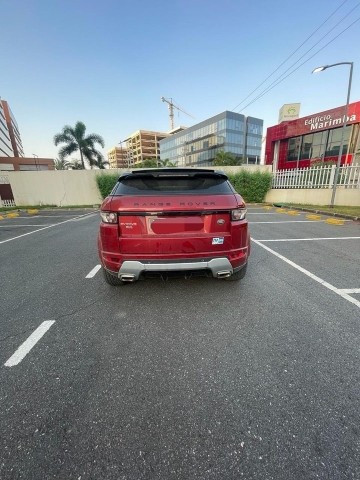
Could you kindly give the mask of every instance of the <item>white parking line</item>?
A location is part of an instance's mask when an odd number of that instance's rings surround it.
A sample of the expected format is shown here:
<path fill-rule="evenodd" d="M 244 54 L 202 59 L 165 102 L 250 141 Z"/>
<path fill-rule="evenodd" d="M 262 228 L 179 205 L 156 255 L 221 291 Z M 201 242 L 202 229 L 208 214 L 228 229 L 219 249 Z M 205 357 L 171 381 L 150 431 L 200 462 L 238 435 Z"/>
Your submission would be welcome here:
<path fill-rule="evenodd" d="M 17 217 L 11 218 L 11 222 L 15 222 L 20 220 L 24 220 L 29 221 L 36 220 L 34 221 L 44 218 L 50 218 L 55 220 L 58 219 L 62 219 L 64 218 L 69 219 L 73 219 L 78 217 L 79 216 L 74 214 L 68 215 L 21 215 L 21 214 Z M 92 215 L 97 213 L 90 212 L 92 213 L 88 213 L 85 215 Z M 0 214 L 1 216 L 1 211 Z"/>
<path fill-rule="evenodd" d="M 343 240 L 360 239 L 360 237 L 320 237 L 318 238 L 299 238 L 279 239 L 261 239 L 258 241 L 265 242 L 283 242 L 302 241 L 311 241 L 332 240 Z"/>
<path fill-rule="evenodd" d="M 19 364 L 23 359 L 31 350 L 35 345 L 56 321 L 52 320 L 50 321 L 44 321 L 27 339 L 15 352 L 7 361 L 4 365 L 8 367 L 11 367 Z"/>
<path fill-rule="evenodd" d="M 69 222 L 73 220 L 74 219 L 69 219 L 67 220 L 38 229 L 34 230 L 35 231 L 30 232 L 8 239 L 0 241 L 0 244 L 6 243 L 25 236 L 30 235 L 37 232 L 50 228 Z M 92 215 L 94 214 L 90 214 L 86 213 L 88 214 L 81 215 L 78 217 L 89 217 L 87 216 Z"/>
<path fill-rule="evenodd" d="M 85 278 L 93 278 L 96 274 L 101 268 L 101 265 L 96 265 L 88 274 Z"/>
<path fill-rule="evenodd" d="M 29 227 L 38 227 L 49 226 L 56 225 L 54 224 L 31 224 L 18 225 L 14 225 L 10 223 L 6 225 L 0 225 L 0 228 L 12 228 Z"/>
<path fill-rule="evenodd" d="M 79 218 L 81 217 L 79 217 L 72 218 L 72 221 L 81 221 L 85 219 L 85 217 Z M 88 214 L 88 216 L 93 216 L 98 214 L 96 213 L 92 213 Z"/>
<path fill-rule="evenodd" d="M 340 289 L 338 290 L 344 293 L 351 294 L 355 294 L 360 293 L 360 288 L 356 288 L 352 289 Z"/>
<path fill-rule="evenodd" d="M 319 277 L 313 274 L 299 265 L 289 259 L 266 246 L 261 243 L 262 242 L 251 238 L 253 242 L 274 255 L 301 272 L 322 285 L 340 296 L 360 308 L 360 302 L 352 297 L 342 289 L 339 289 L 335 287 Z"/>

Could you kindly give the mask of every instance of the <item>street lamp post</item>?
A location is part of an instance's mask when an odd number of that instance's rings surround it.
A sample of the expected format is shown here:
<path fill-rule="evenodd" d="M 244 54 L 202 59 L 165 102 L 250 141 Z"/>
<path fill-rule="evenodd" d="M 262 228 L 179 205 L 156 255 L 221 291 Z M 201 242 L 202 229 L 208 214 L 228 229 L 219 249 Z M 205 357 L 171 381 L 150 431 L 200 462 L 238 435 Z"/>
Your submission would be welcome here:
<path fill-rule="evenodd" d="M 335 197 L 338 179 L 340 169 L 342 153 L 343 149 L 346 125 L 347 123 L 348 109 L 350 97 L 352 78 L 353 66 L 353 62 L 341 62 L 335 64 L 327 65 L 315 68 L 311 73 L 318 73 L 329 68 L 334 67 L 340 65 L 350 65 L 349 79 L 348 84 L 347 95 L 347 99 L 344 111 L 344 117 L 342 129 L 340 146 L 339 151 L 335 173 L 330 206 L 332 209 L 334 206 Z"/>
<path fill-rule="evenodd" d="M 127 139 L 123 140 L 120 140 L 119 145 L 120 143 L 121 153 L 121 160 L 123 164 L 123 147 L 122 145 L 124 141 L 125 143 Z M 130 167 L 129 162 L 128 153 L 126 153 L 126 165 L 128 169 Z"/>
<path fill-rule="evenodd" d="M 36 169 L 37 171 L 38 169 L 38 165 L 37 161 L 38 155 L 33 153 L 32 155 L 33 155 L 35 163 Z"/>

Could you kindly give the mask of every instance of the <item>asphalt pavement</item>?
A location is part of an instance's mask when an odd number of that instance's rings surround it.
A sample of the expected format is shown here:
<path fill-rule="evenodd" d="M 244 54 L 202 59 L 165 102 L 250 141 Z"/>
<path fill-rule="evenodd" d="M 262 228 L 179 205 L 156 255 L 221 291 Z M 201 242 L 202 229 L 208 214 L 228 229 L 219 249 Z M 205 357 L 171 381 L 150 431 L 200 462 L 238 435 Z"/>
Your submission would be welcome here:
<path fill-rule="evenodd" d="M 49 211 L 0 221 L 0 347 L 0 479 L 117 480 L 163 479 L 168 480 L 247 480 L 360 479 L 360 355 L 360 223 L 345 220 L 344 225 L 328 225 L 323 215 L 318 221 L 308 220 L 305 212 L 292 216 L 258 206 L 248 207 L 253 249 L 247 275 L 240 283 L 204 278 L 151 279 L 113 289 L 103 281 L 95 244 L 100 215 L 91 211 Z"/>

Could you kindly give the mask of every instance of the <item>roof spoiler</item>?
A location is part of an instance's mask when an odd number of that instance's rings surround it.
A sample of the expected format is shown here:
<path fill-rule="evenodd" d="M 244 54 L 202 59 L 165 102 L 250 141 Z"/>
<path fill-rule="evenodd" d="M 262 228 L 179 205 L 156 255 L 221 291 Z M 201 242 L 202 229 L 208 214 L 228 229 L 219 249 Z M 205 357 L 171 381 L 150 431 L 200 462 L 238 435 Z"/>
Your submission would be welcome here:
<path fill-rule="evenodd" d="M 201 174 L 210 174 L 221 177 L 227 179 L 227 175 L 222 171 L 212 169 L 184 168 L 161 168 L 157 169 L 155 168 L 153 169 L 135 169 L 130 172 L 126 172 L 122 174 L 119 178 L 119 180 L 129 176 L 136 175 L 144 175 L 157 177 L 164 176 L 195 176 Z"/>

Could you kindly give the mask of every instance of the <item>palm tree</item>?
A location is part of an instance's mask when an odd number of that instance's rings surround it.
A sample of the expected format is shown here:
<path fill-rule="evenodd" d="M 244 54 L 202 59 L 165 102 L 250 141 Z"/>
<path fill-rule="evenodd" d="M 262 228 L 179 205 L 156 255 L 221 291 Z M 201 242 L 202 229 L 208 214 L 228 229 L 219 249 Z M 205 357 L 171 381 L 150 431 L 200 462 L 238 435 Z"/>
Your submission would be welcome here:
<path fill-rule="evenodd" d="M 105 160 L 104 159 L 102 155 L 98 155 L 96 160 L 92 160 L 91 165 L 92 168 L 94 166 L 100 169 L 106 169 L 106 165 L 107 167 L 109 164 L 109 162 Z"/>
<path fill-rule="evenodd" d="M 98 158 L 103 156 L 96 150 L 95 145 L 97 143 L 101 145 L 104 149 L 104 140 L 100 135 L 92 134 L 85 136 L 86 127 L 83 122 L 78 121 L 74 128 L 68 125 L 64 125 L 62 132 L 54 136 L 54 143 L 56 146 L 61 143 L 67 144 L 59 150 L 59 156 L 61 160 L 79 150 L 82 167 L 85 168 L 85 164 L 84 159 L 88 160 L 88 161 L 91 166 L 94 162 L 94 157 Z"/>
<path fill-rule="evenodd" d="M 74 170 L 83 170 L 84 168 L 80 160 L 78 159 L 71 159 L 71 161 L 67 162 L 68 164 L 69 169 Z"/>
<path fill-rule="evenodd" d="M 69 166 L 69 162 L 68 162 L 63 159 L 56 159 L 54 160 L 55 170 L 67 170 Z"/>

